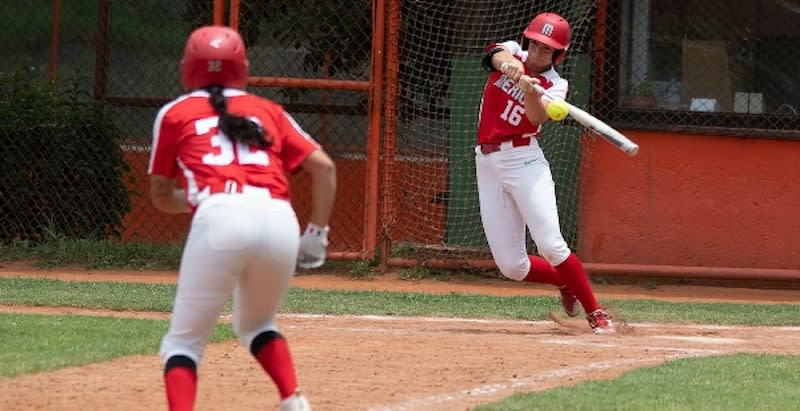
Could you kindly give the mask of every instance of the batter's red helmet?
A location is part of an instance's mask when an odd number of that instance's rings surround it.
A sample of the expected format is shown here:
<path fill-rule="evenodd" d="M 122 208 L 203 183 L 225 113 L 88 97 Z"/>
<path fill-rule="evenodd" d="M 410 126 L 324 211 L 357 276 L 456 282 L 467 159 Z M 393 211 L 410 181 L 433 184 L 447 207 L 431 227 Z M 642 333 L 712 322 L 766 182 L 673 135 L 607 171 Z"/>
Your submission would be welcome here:
<path fill-rule="evenodd" d="M 243 40 L 237 31 L 225 26 L 204 26 L 193 31 L 187 41 L 180 67 L 182 86 L 187 90 L 214 85 L 244 89 L 247 81 L 249 65 Z"/>
<path fill-rule="evenodd" d="M 553 13 L 546 12 L 539 14 L 533 18 L 527 27 L 524 32 L 522 45 L 524 49 L 528 49 L 528 44 L 530 40 L 534 40 L 546 45 L 556 50 L 554 54 L 554 63 L 558 64 L 565 58 L 566 50 L 568 49 L 570 38 L 570 27 L 568 22 L 562 17 Z"/>

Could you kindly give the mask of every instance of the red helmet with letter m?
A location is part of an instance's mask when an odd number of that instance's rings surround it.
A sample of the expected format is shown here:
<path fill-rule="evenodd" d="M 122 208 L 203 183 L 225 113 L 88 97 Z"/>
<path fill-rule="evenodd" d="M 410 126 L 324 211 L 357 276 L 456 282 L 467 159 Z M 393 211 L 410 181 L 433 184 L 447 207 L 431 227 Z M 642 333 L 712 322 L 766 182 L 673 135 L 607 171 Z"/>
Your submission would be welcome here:
<path fill-rule="evenodd" d="M 554 63 L 559 65 L 564 59 L 569 45 L 570 37 L 570 27 L 568 22 L 562 17 L 554 13 L 545 12 L 541 13 L 534 17 L 525 30 L 523 36 L 522 47 L 527 50 L 530 40 L 537 41 L 556 50 L 553 56 Z"/>
<path fill-rule="evenodd" d="M 249 65 L 243 40 L 237 31 L 225 26 L 203 26 L 192 32 L 187 40 L 180 66 L 181 79 L 184 89 L 188 90 L 215 85 L 220 86 L 244 89 L 248 78 Z"/>

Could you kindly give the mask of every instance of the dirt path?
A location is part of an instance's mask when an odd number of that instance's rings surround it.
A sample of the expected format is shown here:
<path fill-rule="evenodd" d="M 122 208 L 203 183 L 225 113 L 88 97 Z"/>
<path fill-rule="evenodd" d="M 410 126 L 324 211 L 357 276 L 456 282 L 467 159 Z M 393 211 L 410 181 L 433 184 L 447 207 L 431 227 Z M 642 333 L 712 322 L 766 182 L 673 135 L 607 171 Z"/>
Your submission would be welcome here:
<path fill-rule="evenodd" d="M 800 327 L 728 327 L 649 324 L 633 324 L 623 333 L 612 337 L 591 335 L 583 320 L 570 320 L 563 326 L 550 321 L 540 322 L 362 316 L 324 316 L 287 314 L 279 316 L 279 326 L 291 343 L 301 385 L 317 410 L 462 410 L 506 397 L 515 392 L 541 390 L 591 379 L 613 378 L 628 370 L 680 358 L 740 352 L 756 352 L 800 355 Z M 165 409 L 160 360 L 155 356 L 134 356 L 88 366 L 0 379 L 0 410 L 54 410 L 103 409 L 147 410 Z M 229 342 L 210 346 L 201 367 L 197 410 L 277 409 L 276 392 L 244 348 Z M 337 274 L 305 274 L 295 277 L 293 287 L 406 291 L 433 293 L 464 293 L 506 295 L 554 295 L 553 289 L 492 279 L 410 282 L 390 274 L 367 280 L 355 280 Z M 624 298 L 648 298 L 679 300 L 798 303 L 800 290 L 721 289 L 706 287 L 660 286 L 650 290 L 634 286 L 596 286 L 599 299 Z M 8 266 L 0 268 L 0 276 L 42 276 L 69 280 L 175 282 L 176 274 L 159 272 L 40 271 Z M 51 313 L 67 311 L 78 315 L 130 315 L 145 318 L 169 318 L 163 313 L 106 313 L 94 311 L 23 307 L 0 307 L 0 311 Z"/>

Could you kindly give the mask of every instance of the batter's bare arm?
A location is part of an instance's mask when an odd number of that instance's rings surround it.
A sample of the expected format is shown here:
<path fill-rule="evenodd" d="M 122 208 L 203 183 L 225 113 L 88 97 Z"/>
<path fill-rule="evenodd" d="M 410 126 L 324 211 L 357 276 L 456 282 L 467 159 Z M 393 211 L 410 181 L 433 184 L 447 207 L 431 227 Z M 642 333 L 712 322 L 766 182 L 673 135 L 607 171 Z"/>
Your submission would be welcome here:
<path fill-rule="evenodd" d="M 150 175 L 150 193 L 151 201 L 155 208 L 163 212 L 173 214 L 190 212 L 189 207 L 185 197 L 184 190 L 177 188 L 177 179 L 156 175 Z"/>
<path fill-rule="evenodd" d="M 539 85 L 539 81 L 524 74 L 517 83 L 525 93 L 525 115 L 532 124 L 541 124 L 548 120 L 549 117 L 546 111 L 546 103 L 543 101 L 542 96 L 533 85 Z"/>
<path fill-rule="evenodd" d="M 334 163 L 330 157 L 322 150 L 316 150 L 309 155 L 302 164 L 303 169 L 307 171 L 311 176 L 311 187 L 312 197 L 311 212 L 309 222 L 314 224 L 319 227 L 326 227 L 330 219 L 335 198 L 336 186 L 337 182 L 336 177 L 336 168 Z"/>

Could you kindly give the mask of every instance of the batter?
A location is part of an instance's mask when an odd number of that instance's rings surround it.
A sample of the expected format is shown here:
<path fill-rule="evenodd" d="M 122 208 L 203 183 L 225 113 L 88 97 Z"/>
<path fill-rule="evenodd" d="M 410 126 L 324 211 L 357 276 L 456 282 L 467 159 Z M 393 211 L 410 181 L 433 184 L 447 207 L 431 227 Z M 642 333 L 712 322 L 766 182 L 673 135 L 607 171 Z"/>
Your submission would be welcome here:
<path fill-rule="evenodd" d="M 537 84 L 557 98 L 566 99 L 569 81 L 560 77 L 555 68 L 565 57 L 569 45 L 570 29 L 568 22 L 556 13 L 541 13 L 534 17 L 523 33 L 521 44 L 516 41 L 489 44 L 482 64 L 489 73 L 482 97 L 475 159 L 481 219 L 494 261 L 503 275 L 513 280 L 551 284 L 559 287 L 563 307 L 569 316 L 577 316 L 582 305 L 591 329 L 596 333 L 615 333 L 614 325 L 597 301 L 580 260 L 569 248 L 561 233 L 554 184 L 549 164 L 538 143 L 542 123 L 547 120 L 546 103 L 533 87 Z M 526 224 L 541 256 L 527 255 L 525 228 Z"/>

